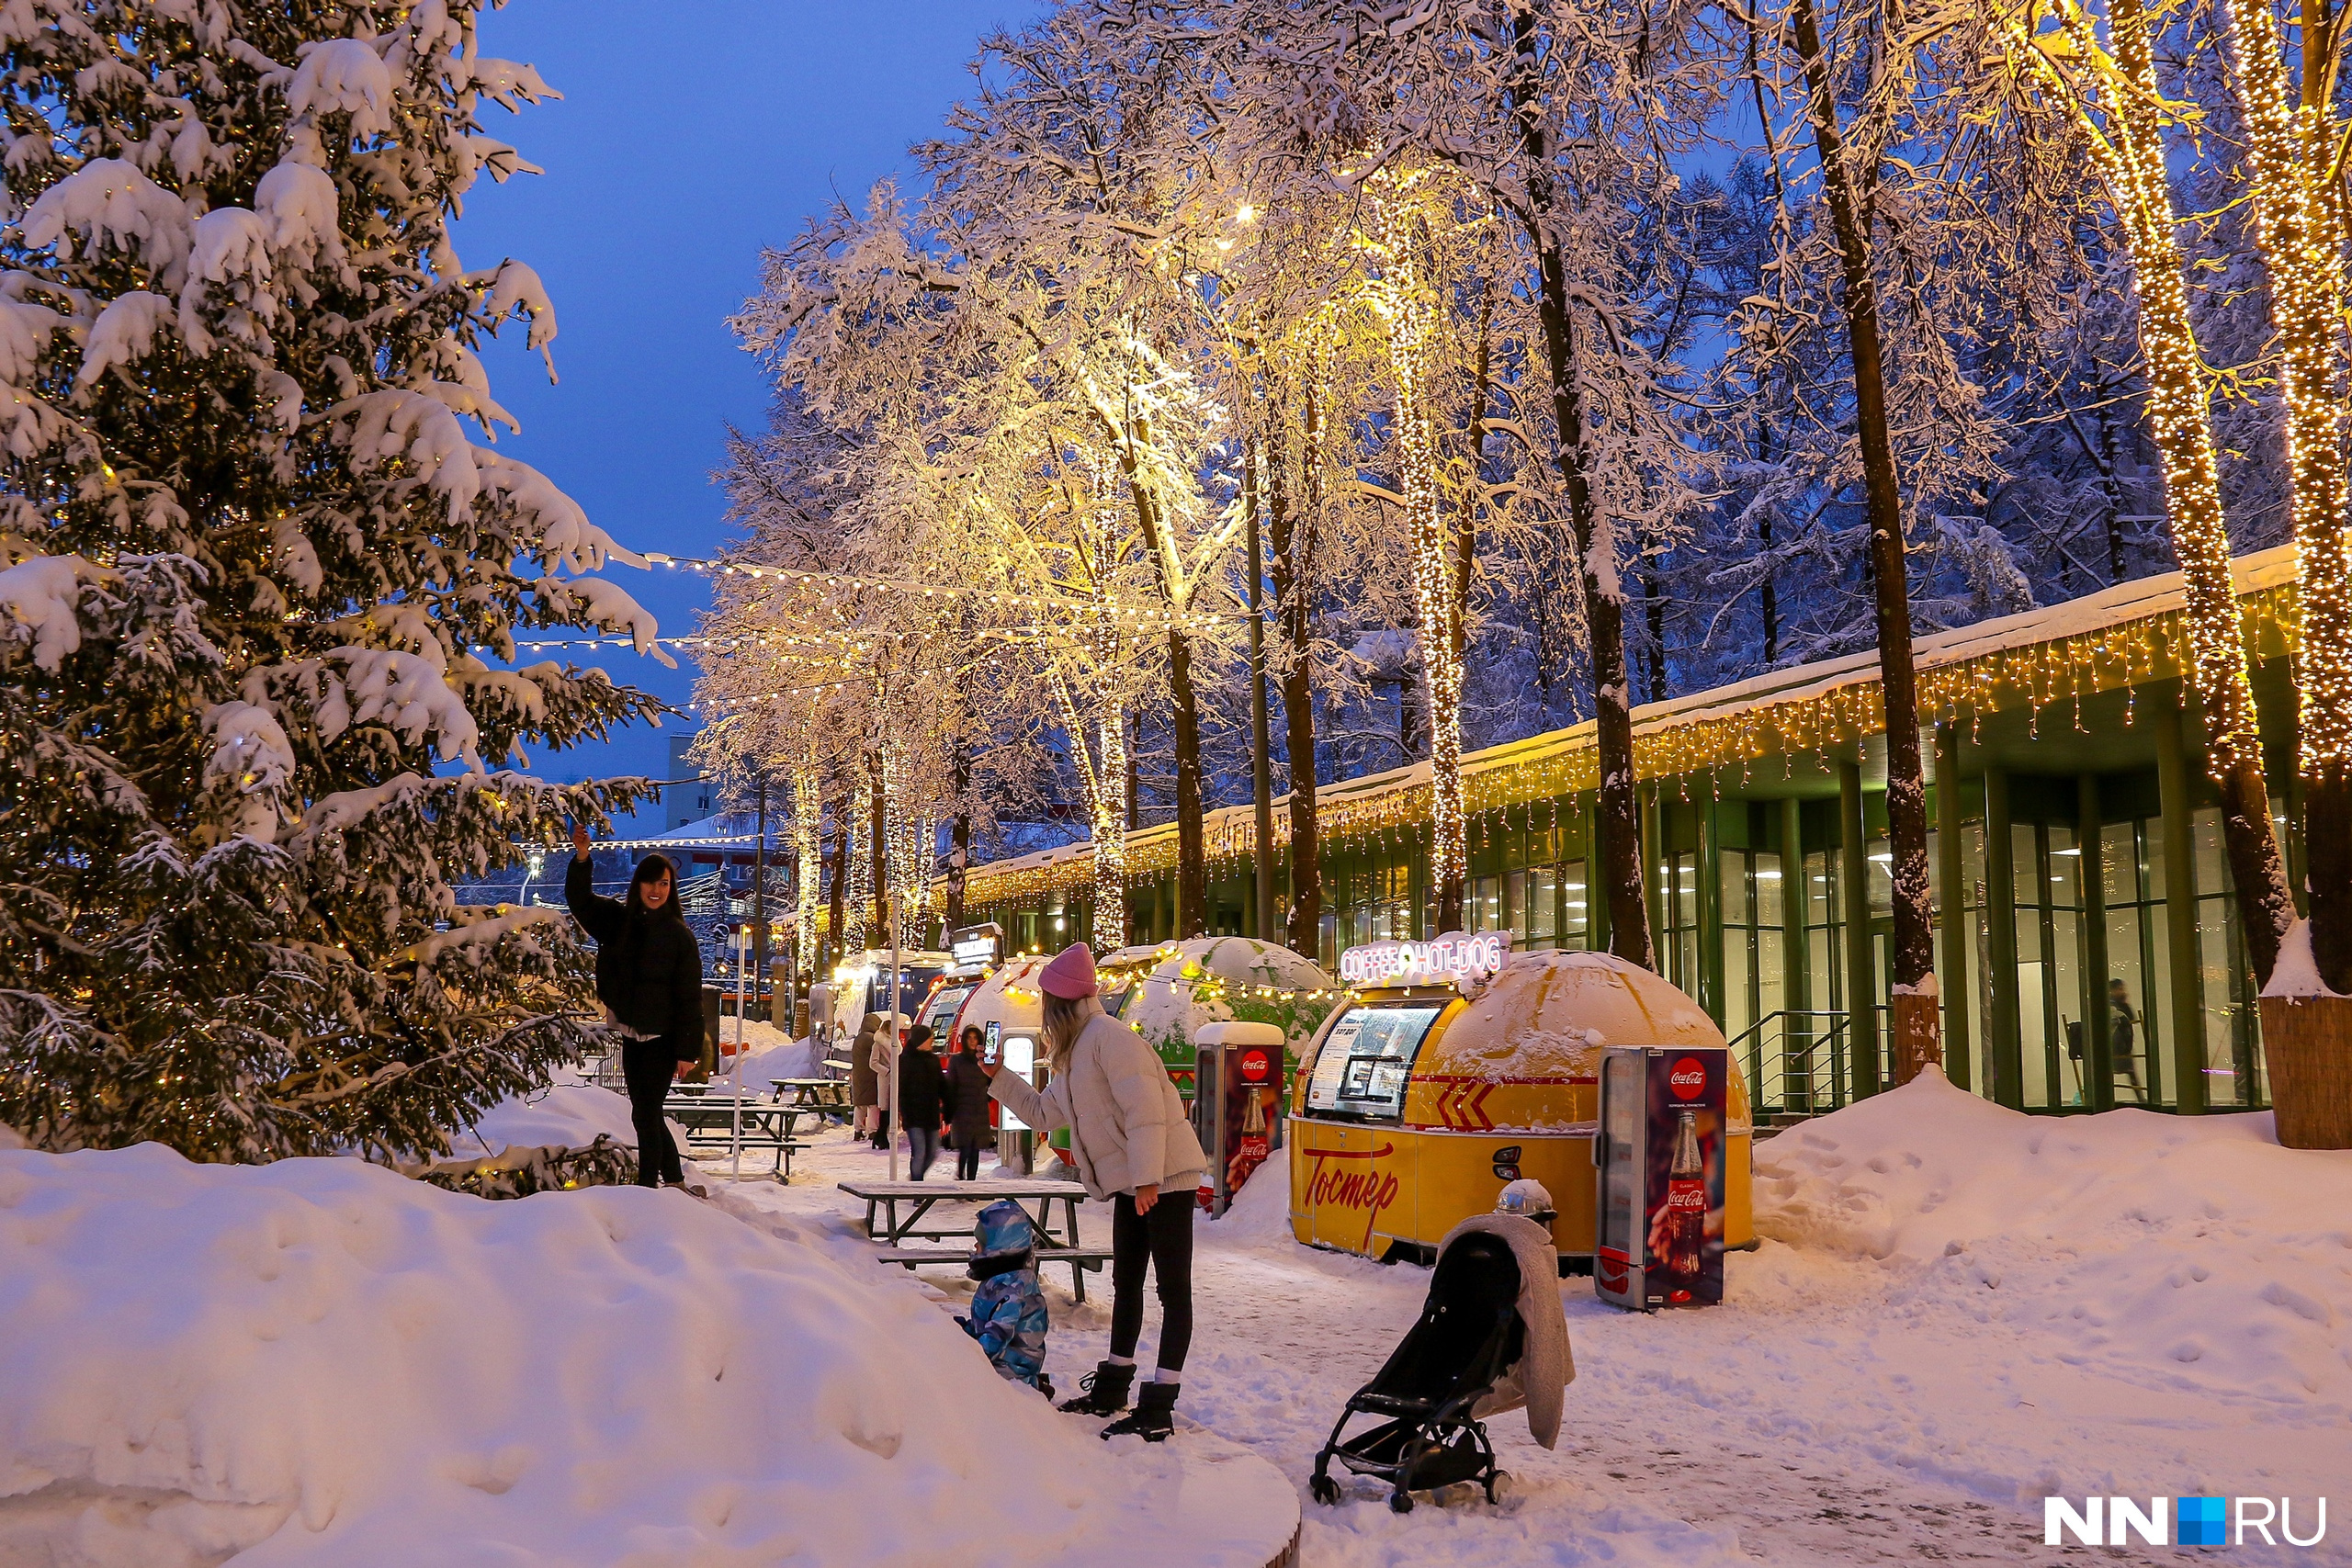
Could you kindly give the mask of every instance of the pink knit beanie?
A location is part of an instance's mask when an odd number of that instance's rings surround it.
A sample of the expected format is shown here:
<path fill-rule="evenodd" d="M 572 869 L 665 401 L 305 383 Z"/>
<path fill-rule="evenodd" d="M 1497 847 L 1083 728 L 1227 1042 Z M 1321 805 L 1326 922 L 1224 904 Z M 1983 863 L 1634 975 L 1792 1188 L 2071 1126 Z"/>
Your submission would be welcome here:
<path fill-rule="evenodd" d="M 1081 942 L 1069 946 L 1048 962 L 1040 974 L 1039 983 L 1043 990 L 1062 999 L 1073 999 L 1095 995 L 1099 989 L 1091 951 Z"/>

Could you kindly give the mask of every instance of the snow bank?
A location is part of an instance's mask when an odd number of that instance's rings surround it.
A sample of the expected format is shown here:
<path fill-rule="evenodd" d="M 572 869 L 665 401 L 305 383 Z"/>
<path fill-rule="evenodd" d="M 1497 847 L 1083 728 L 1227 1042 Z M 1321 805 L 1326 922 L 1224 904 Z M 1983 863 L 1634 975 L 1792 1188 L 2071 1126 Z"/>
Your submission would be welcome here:
<path fill-rule="evenodd" d="M 743 1023 L 742 1082 L 764 1089 L 784 1078 L 820 1077 L 821 1051 L 808 1039 L 794 1041 L 775 1025 L 756 1019 Z M 731 1084 L 736 1075 L 733 1055 L 737 1040 L 737 1021 L 729 1016 L 721 1020 L 720 1032 L 721 1065 L 719 1076 Z"/>
<path fill-rule="evenodd" d="M 496 1203 L 447 1193 L 353 1160 L 291 1160 L 263 1168 L 200 1166 L 152 1145 L 126 1151 L 0 1154 L 0 1561 L 62 1564 L 207 1564 L 247 1550 L 254 1564 L 575 1563 L 1263 1563 L 1264 1543 L 1233 1544 L 1231 1510 L 1213 1528 L 1178 1516 L 1258 1461 L 1174 1446 L 1115 1453 L 1027 1390 L 1004 1382 L 936 1305 L 878 1268 L 866 1277 L 674 1193 L 605 1188 Z"/>
<path fill-rule="evenodd" d="M 469 1131 L 459 1133 L 452 1140 L 452 1157 L 466 1158 L 481 1152 L 494 1154 L 510 1145 L 582 1147 L 592 1144 L 599 1134 L 609 1134 L 616 1141 L 634 1148 L 637 1141 L 628 1100 L 618 1092 L 583 1083 L 560 1084 L 527 1098 L 510 1098 L 487 1109 Z"/>
<path fill-rule="evenodd" d="M 2058 1359 L 2155 1387 L 2292 1404 L 2352 1402 L 2352 1155 L 2279 1148 L 2267 1113 L 2181 1118 L 2128 1110 L 2089 1117 L 2036 1118 L 1989 1104 L 1930 1072 L 1910 1085 L 1803 1125 L 1757 1146 L 1757 1224 L 1762 1235 L 1792 1245 L 1884 1260 L 1894 1271 L 1890 1305 L 1921 1314 L 1956 1307 L 1983 1325 L 2062 1339 Z"/>
<path fill-rule="evenodd" d="M 1274 1150 L 1250 1175 L 1224 1214 L 1213 1222 L 1203 1221 L 1220 1242 L 1248 1249 L 1295 1249 L 1298 1246 L 1289 1222 L 1289 1156 L 1286 1148 Z"/>

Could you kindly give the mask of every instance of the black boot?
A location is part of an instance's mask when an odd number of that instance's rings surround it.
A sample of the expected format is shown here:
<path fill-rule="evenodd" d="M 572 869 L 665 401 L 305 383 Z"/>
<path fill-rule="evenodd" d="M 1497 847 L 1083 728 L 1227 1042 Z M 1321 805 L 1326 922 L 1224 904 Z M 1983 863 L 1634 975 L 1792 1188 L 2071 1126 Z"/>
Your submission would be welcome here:
<path fill-rule="evenodd" d="M 1139 1391 L 1134 1414 L 1105 1427 L 1100 1435 L 1106 1439 L 1129 1433 L 1141 1436 L 1148 1442 L 1164 1441 L 1172 1432 L 1172 1410 L 1180 1387 L 1178 1383 L 1155 1380 L 1145 1382 Z"/>
<path fill-rule="evenodd" d="M 1067 1413 L 1110 1416 L 1126 1408 L 1130 1388 L 1136 1369 L 1133 1363 L 1119 1364 L 1105 1360 L 1080 1381 L 1081 1396 L 1061 1404 L 1059 1409 Z"/>

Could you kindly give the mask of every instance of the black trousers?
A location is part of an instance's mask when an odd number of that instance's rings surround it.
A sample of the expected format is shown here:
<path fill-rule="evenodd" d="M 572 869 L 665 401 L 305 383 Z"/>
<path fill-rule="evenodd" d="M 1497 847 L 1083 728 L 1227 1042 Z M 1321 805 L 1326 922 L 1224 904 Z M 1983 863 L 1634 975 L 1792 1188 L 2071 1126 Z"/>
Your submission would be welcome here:
<path fill-rule="evenodd" d="M 1114 1199 L 1112 1269 L 1114 1292 L 1110 1350 L 1114 1357 L 1133 1358 L 1139 1339 L 1143 1317 L 1143 1290 L 1147 1265 L 1155 1277 L 1163 1316 L 1157 1366 L 1173 1373 L 1182 1369 L 1193 1331 L 1192 1273 L 1193 1194 L 1164 1190 L 1147 1213 L 1137 1214 L 1132 1193 L 1117 1193 Z"/>
<path fill-rule="evenodd" d="M 907 1129 L 910 1147 L 910 1179 L 917 1181 L 923 1180 L 939 1150 L 940 1131 L 936 1124 L 922 1122 L 910 1125 Z"/>
<path fill-rule="evenodd" d="M 959 1132 L 957 1135 L 957 1166 L 956 1179 L 961 1180 L 972 1180 L 978 1178 L 981 1153 L 980 1143 L 985 1134 L 967 1136 Z"/>
<path fill-rule="evenodd" d="M 663 1114 L 663 1105 L 678 1065 L 668 1042 L 632 1043 L 623 1051 L 623 1070 L 639 1145 L 639 1186 L 655 1187 L 664 1180 L 676 1185 L 684 1182 L 679 1153 Z"/>

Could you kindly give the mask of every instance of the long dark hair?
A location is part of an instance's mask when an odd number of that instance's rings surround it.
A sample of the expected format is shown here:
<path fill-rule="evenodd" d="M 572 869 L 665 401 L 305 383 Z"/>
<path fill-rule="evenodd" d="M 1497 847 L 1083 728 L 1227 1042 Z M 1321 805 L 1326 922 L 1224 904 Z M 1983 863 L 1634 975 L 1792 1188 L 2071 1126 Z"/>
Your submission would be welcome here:
<path fill-rule="evenodd" d="M 662 853 L 648 853 L 636 866 L 626 899 L 626 911 L 632 918 L 650 915 L 651 919 L 684 921 L 680 898 L 679 879 L 672 863 Z M 645 884 L 659 880 L 665 875 L 670 876 L 672 886 L 671 895 L 659 908 L 649 910 L 642 900 L 641 889 Z"/>

